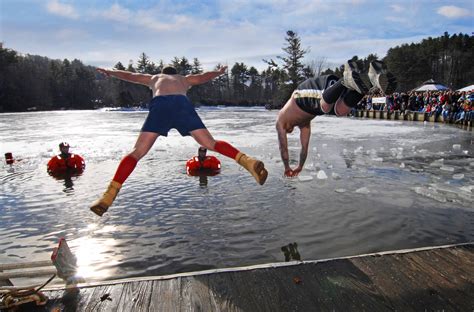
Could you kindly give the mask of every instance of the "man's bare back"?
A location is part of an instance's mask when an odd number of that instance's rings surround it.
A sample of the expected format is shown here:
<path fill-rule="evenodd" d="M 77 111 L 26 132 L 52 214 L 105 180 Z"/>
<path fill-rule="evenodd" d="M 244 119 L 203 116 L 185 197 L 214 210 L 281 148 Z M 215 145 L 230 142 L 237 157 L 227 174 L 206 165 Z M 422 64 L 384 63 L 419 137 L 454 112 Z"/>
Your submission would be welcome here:
<path fill-rule="evenodd" d="M 186 95 L 187 91 L 191 86 L 187 80 L 185 76 L 179 75 L 158 74 L 153 76 L 152 75 L 150 88 L 153 92 L 153 96 L 172 95 L 180 94 L 182 95 Z"/>

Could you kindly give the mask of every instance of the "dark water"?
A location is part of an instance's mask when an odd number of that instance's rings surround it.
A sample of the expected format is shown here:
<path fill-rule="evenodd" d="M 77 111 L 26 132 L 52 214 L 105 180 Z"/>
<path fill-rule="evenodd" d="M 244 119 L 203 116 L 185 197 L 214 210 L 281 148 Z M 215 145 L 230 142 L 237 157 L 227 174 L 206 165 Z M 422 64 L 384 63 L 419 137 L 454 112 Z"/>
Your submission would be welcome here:
<path fill-rule="evenodd" d="M 300 179 L 284 180 L 274 125 L 277 112 L 259 109 L 205 108 L 198 112 L 215 137 L 230 142 L 243 151 L 264 161 L 270 173 L 267 183 L 262 187 L 257 185 L 251 176 L 231 160 L 218 155 L 223 167 L 221 174 L 204 180 L 186 175 L 184 165 L 186 160 L 196 154 L 198 146 L 190 137 L 182 138 L 175 130 L 166 138 L 159 138 L 151 152 L 143 159 L 125 184 L 114 205 L 102 219 L 89 212 L 89 206 L 105 189 L 122 157 L 133 145 L 147 113 L 90 111 L 0 114 L 1 153 L 9 152 L 23 160 L 11 166 L 3 163 L 0 167 L 0 263 L 48 259 L 59 238 L 64 236 L 79 260 L 81 273 L 89 281 L 137 276 L 160 275 L 206 269 L 285 261 L 281 246 L 296 242 L 302 259 L 309 260 L 398 249 L 474 241 L 474 156 L 473 133 L 444 125 L 360 119 L 319 117 L 312 122 L 312 136 L 307 164 Z M 46 164 L 61 141 L 70 142 L 71 150 L 85 157 L 86 169 L 83 175 L 67 181 L 54 179 L 46 174 Z M 299 134 L 297 130 L 289 139 L 291 157 L 297 159 Z"/>

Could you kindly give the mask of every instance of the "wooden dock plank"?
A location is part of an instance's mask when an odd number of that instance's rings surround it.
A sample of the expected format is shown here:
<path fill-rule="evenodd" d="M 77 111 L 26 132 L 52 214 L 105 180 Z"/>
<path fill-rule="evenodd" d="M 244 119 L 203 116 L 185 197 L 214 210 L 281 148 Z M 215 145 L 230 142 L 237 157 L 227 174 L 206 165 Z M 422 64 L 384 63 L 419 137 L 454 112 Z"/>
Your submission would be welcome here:
<path fill-rule="evenodd" d="M 124 284 L 123 291 L 119 301 L 118 306 L 117 312 L 128 311 L 143 311 L 149 308 L 153 290 L 153 281 L 145 281 L 140 283 L 129 282 Z"/>
<path fill-rule="evenodd" d="M 104 285 L 80 288 L 76 294 L 67 294 L 59 290 L 45 292 L 51 299 L 46 307 L 22 307 L 21 311 L 50 311 L 55 308 L 62 311 L 257 311 L 395 311 L 474 311 L 474 244 L 467 245 L 388 253 L 300 263 L 296 265 L 275 264 L 257 268 L 253 267 L 234 270 L 188 274 L 137 281 L 119 281 Z"/>
<path fill-rule="evenodd" d="M 109 311 L 114 312 L 119 310 L 120 306 L 121 299 L 125 286 L 125 282 L 120 284 L 100 286 L 94 288 L 92 293 L 87 304 L 84 308 L 84 311 L 98 311 L 96 312 L 105 311 Z"/>
<path fill-rule="evenodd" d="M 153 281 L 153 294 L 151 298 L 149 311 L 168 311 L 172 312 L 176 311 L 180 311 L 181 301 L 180 293 L 181 285 L 181 278 L 176 278 L 174 279 Z"/>

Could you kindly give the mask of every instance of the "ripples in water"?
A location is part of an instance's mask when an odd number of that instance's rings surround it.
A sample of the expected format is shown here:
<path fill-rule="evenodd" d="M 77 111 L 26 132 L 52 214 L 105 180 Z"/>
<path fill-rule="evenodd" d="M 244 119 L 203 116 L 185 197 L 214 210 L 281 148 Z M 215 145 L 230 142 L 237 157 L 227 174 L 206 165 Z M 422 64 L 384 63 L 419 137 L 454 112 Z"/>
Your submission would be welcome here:
<path fill-rule="evenodd" d="M 159 138 L 151 151 L 140 163 L 124 185 L 115 203 L 101 219 L 93 215 L 88 207 L 105 189 L 122 157 L 133 145 L 146 113 L 138 112 L 103 112 L 95 111 L 10 114 L 0 115 L 1 153 L 10 152 L 23 160 L 11 166 L 0 165 L 0 262 L 7 262 L 48 259 L 59 238 L 64 236 L 78 258 L 81 274 L 90 281 L 144 275 L 159 275 L 220 267 L 239 266 L 286 260 L 281 248 L 297 241 L 299 254 L 303 260 L 319 259 L 388 250 L 472 241 L 474 237 L 474 212 L 472 208 L 473 164 L 472 133 L 451 127 L 427 127 L 412 123 L 324 117 L 315 118 L 306 169 L 301 174 L 311 179 L 284 179 L 274 126 L 276 112 L 258 109 L 200 108 L 198 113 L 216 138 L 226 140 L 248 154 L 264 160 L 270 173 L 267 183 L 262 188 L 232 160 L 219 156 L 222 163 L 221 174 L 206 179 L 186 176 L 184 162 L 196 153 L 198 145 L 190 138 L 182 138 L 173 130 L 167 138 Z M 55 180 L 46 173 L 46 164 L 61 141 L 69 141 L 72 151 L 82 155 L 86 161 L 85 174 L 66 180 Z M 292 159 L 299 159 L 299 135 L 289 136 L 290 155 Z M 66 122 L 58 125 L 58 118 Z"/>

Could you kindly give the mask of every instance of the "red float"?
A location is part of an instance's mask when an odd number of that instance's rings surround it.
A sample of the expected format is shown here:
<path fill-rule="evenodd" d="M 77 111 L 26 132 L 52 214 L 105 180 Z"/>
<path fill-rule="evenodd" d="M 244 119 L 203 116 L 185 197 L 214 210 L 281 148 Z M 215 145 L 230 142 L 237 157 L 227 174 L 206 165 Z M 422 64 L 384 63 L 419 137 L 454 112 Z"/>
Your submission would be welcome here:
<path fill-rule="evenodd" d="M 192 176 L 209 175 L 215 175 L 219 173 L 221 168 L 221 163 L 216 157 L 212 156 L 206 156 L 203 161 L 200 161 L 198 156 L 195 156 L 188 160 L 186 164 L 186 168 L 187 174 Z"/>

